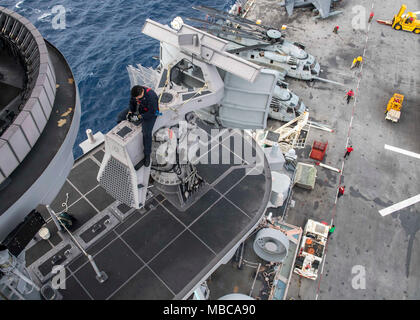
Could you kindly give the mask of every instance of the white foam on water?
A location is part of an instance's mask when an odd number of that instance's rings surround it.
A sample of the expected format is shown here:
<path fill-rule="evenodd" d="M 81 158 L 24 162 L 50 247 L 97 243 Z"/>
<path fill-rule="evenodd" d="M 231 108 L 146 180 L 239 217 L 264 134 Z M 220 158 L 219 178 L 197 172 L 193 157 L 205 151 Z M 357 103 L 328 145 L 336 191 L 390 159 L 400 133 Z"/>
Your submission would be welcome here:
<path fill-rule="evenodd" d="M 16 2 L 15 8 L 22 8 L 19 6 L 25 2 L 25 0 L 21 1 L 20 0 L 17 4 Z"/>
<path fill-rule="evenodd" d="M 38 18 L 37 20 L 40 21 L 44 21 L 42 20 L 52 15 L 51 13 L 45 13 L 43 14 L 39 17 Z"/>

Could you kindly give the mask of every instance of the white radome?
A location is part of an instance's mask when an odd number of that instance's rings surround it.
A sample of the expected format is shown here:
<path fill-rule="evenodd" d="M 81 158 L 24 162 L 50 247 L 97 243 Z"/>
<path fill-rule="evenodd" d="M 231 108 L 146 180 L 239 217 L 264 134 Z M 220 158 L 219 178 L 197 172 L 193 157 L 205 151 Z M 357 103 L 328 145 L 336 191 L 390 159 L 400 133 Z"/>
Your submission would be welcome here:
<path fill-rule="evenodd" d="M 178 16 L 172 20 L 171 25 L 171 26 L 173 29 L 179 31 L 183 24 L 184 23 L 182 18 Z"/>

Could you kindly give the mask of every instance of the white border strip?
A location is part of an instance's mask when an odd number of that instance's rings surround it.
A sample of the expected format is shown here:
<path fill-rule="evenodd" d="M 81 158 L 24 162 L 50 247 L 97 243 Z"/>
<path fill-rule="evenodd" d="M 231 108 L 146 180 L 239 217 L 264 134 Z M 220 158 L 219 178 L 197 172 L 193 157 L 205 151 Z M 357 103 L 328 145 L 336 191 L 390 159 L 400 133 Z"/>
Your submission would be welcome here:
<path fill-rule="evenodd" d="M 399 148 L 395 147 L 385 144 L 384 147 L 385 149 L 396 152 L 413 157 L 419 159 L 420 159 L 420 154 L 409 151 Z"/>
<path fill-rule="evenodd" d="M 402 201 L 384 209 L 378 211 L 383 216 L 385 216 L 394 212 L 400 210 L 404 208 L 412 205 L 420 201 L 420 194 L 418 194 L 418 195 Z"/>

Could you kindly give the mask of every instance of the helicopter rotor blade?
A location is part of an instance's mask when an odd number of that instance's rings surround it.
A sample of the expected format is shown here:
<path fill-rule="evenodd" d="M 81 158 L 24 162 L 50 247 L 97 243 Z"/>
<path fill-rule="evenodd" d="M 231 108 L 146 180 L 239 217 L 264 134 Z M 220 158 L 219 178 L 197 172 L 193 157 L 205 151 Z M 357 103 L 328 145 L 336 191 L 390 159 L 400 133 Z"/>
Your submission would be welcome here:
<path fill-rule="evenodd" d="M 232 34 L 235 34 L 244 36 L 250 36 L 254 38 L 252 39 L 256 39 L 264 41 L 263 36 L 263 35 L 256 33 L 249 32 L 244 30 L 214 23 L 209 21 L 195 18 L 188 18 L 187 16 L 186 20 L 192 21 L 205 24 L 210 26 L 212 26 L 207 28 L 212 29 L 216 29 L 222 31 L 231 31 Z M 208 27 L 204 27 L 205 29 Z"/>
<path fill-rule="evenodd" d="M 271 43 L 267 44 L 260 44 L 249 46 L 245 46 L 241 48 L 232 49 L 227 51 L 229 53 L 234 54 L 239 53 L 245 51 L 258 49 L 262 49 L 263 48 L 271 45 Z"/>
<path fill-rule="evenodd" d="M 269 29 L 275 29 L 274 27 L 261 25 L 262 24 L 258 24 L 254 21 L 234 15 L 231 14 L 220 10 L 202 5 L 198 5 L 200 6 L 193 6 L 192 8 L 206 13 L 207 14 L 214 16 L 219 16 L 222 18 L 232 20 L 239 24 L 244 24 L 253 26 L 268 30 Z"/>
<path fill-rule="evenodd" d="M 198 29 L 208 32 L 218 37 L 231 42 L 236 42 L 232 39 L 226 38 L 229 36 L 234 36 L 253 40 L 262 42 L 263 40 L 260 39 L 254 36 L 246 34 L 233 33 L 227 30 L 224 30 L 220 28 L 212 27 L 207 28 L 205 27 L 198 27 Z M 223 37 L 222 34 L 226 36 L 227 37 Z"/>
<path fill-rule="evenodd" d="M 214 22 L 208 20 L 191 17 L 187 17 L 186 20 L 197 22 L 205 24 L 213 25 L 215 26 L 222 27 L 236 31 L 241 31 L 251 33 L 256 35 L 263 35 L 263 33 L 259 31 L 253 29 L 247 30 L 241 28 L 237 28 L 230 26 L 229 27 L 226 23 L 226 20 L 222 19 L 221 19 L 218 21 L 223 20 L 223 22 L 222 24 Z"/>
<path fill-rule="evenodd" d="M 221 19 L 228 20 L 235 23 L 247 28 L 254 27 L 263 29 L 265 30 L 274 29 L 276 28 L 269 27 L 262 25 L 250 20 L 233 15 L 216 9 L 204 6 L 193 6 L 192 8 L 205 13 L 210 16 Z"/>

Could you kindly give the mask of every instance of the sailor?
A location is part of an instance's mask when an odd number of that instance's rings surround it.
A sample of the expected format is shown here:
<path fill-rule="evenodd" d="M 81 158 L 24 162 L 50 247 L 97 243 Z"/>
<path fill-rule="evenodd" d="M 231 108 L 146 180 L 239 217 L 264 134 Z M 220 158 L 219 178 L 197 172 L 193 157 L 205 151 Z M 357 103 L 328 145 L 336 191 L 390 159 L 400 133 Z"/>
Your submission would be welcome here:
<path fill-rule="evenodd" d="M 346 152 L 344 156 L 344 159 L 348 159 L 347 158 L 354 149 L 353 149 L 351 145 L 350 146 L 346 148 Z"/>
<path fill-rule="evenodd" d="M 335 230 L 335 225 L 332 225 L 329 230 L 328 233 L 327 239 L 328 237 L 329 239 L 330 235 L 332 235 Z"/>
<path fill-rule="evenodd" d="M 371 12 L 369 16 L 369 18 L 368 22 L 370 23 L 372 20 L 374 16 L 374 12 Z"/>
<path fill-rule="evenodd" d="M 347 99 L 347 104 L 349 104 L 351 99 L 352 98 L 354 97 L 354 93 L 352 89 L 350 89 L 346 94 L 346 96 L 345 96 Z"/>
<path fill-rule="evenodd" d="M 334 33 L 338 34 L 338 32 L 339 26 L 335 26 L 333 30 Z"/>
<path fill-rule="evenodd" d="M 130 120 L 134 120 L 137 118 L 142 121 L 143 138 L 144 156 L 144 164 L 147 168 L 150 164 L 150 160 L 152 141 L 152 131 L 157 117 L 159 113 L 158 100 L 158 96 L 152 89 L 138 85 L 136 85 L 131 90 L 131 95 L 129 107 L 118 114 L 118 123 L 126 119 Z"/>
<path fill-rule="evenodd" d="M 354 67 L 358 67 L 362 64 L 361 63 L 363 60 L 362 56 L 358 56 L 357 58 L 354 58 L 351 68 L 352 70 Z"/>
<path fill-rule="evenodd" d="M 350 69 L 353 69 L 354 67 L 358 67 L 356 68 L 360 67 L 360 63 L 361 64 L 363 60 L 362 56 L 358 56 L 358 57 L 353 59 L 353 63 L 351 65 Z"/>
<path fill-rule="evenodd" d="M 340 198 L 343 194 L 344 196 L 345 187 L 346 186 L 340 186 L 338 189 L 338 194 L 337 198 Z"/>

